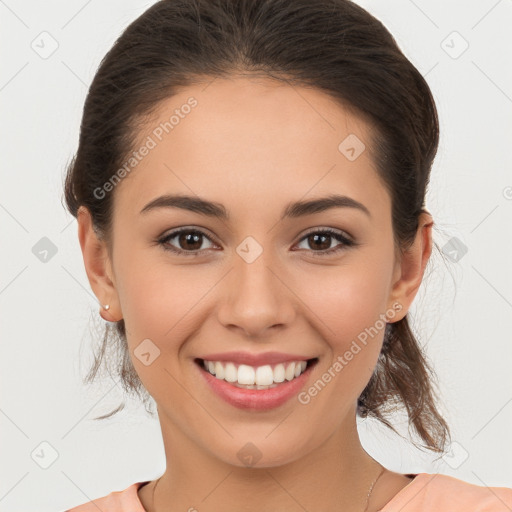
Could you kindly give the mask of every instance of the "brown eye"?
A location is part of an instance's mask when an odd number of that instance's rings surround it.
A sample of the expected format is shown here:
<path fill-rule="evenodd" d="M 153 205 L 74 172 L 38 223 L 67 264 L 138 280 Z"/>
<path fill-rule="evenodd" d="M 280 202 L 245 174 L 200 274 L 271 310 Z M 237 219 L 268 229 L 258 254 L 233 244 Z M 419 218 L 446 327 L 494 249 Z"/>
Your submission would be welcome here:
<path fill-rule="evenodd" d="M 162 245 L 165 250 L 188 256 L 196 256 L 200 255 L 202 251 L 212 248 L 212 246 L 201 249 L 205 239 L 211 242 L 211 240 L 204 233 L 198 230 L 186 229 L 182 229 L 173 232 L 157 241 Z M 177 240 L 174 244 L 170 242 L 175 239 Z"/>
<path fill-rule="evenodd" d="M 357 245 L 351 240 L 343 234 L 337 231 L 330 229 L 324 229 L 311 232 L 301 239 L 301 242 L 305 241 L 307 246 L 306 249 L 316 255 L 332 254 L 351 246 Z M 331 249 L 331 246 L 333 239 L 341 243 Z"/>
<path fill-rule="evenodd" d="M 330 248 L 332 236 L 327 234 L 321 234 L 315 233 L 317 234 L 308 235 L 307 239 L 311 247 L 321 250 L 326 250 Z"/>
<path fill-rule="evenodd" d="M 180 233 L 177 237 L 180 248 L 184 248 L 186 250 L 199 250 L 202 244 L 201 234 L 196 232 L 189 232 L 187 233 Z"/>

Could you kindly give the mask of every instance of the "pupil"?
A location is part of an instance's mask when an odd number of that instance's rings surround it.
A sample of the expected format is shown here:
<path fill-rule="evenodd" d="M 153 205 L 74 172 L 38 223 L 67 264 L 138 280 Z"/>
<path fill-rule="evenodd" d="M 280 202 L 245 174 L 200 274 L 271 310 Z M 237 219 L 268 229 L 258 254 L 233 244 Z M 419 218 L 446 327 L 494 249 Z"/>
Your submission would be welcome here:
<path fill-rule="evenodd" d="M 185 245 L 192 243 L 193 244 L 195 239 L 196 246 L 198 247 L 190 247 L 189 245 L 188 249 L 198 249 L 201 245 L 199 241 L 200 235 L 197 233 L 193 234 L 190 233 L 186 234 L 182 234 L 180 238 L 180 244 L 183 240 L 185 243 Z"/>
<path fill-rule="evenodd" d="M 312 236 L 315 241 L 315 243 L 319 241 L 318 240 L 319 238 L 324 240 L 324 243 L 322 247 L 318 247 L 322 250 L 327 249 L 329 249 L 330 243 L 325 244 L 325 239 L 326 241 L 329 237 L 330 239 L 330 235 L 324 235 L 314 234 Z"/>

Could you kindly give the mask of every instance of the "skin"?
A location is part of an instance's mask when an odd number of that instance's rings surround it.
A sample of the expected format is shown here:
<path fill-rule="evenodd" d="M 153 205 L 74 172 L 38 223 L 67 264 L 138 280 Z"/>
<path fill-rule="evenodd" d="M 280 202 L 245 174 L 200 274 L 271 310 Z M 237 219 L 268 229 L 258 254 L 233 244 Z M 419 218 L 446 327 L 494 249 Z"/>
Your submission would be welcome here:
<path fill-rule="evenodd" d="M 378 176 L 369 149 L 371 127 L 322 92 L 242 75 L 187 87 L 160 104 L 153 120 L 140 129 L 140 141 L 193 95 L 199 104 L 114 188 L 112 255 L 93 232 L 89 212 L 82 206 L 78 218 L 79 239 L 90 284 L 100 303 L 110 305 L 109 311 L 100 310 L 107 321 L 125 320 L 130 356 L 142 382 L 157 403 L 167 462 L 152 504 L 153 481 L 138 490 L 145 510 L 200 511 L 280 510 L 284 511 L 363 510 L 368 489 L 383 467 L 362 448 L 356 426 L 356 404 L 375 367 L 383 340 L 383 328 L 306 406 L 294 398 L 272 411 L 243 411 L 228 404 L 211 391 L 201 378 L 193 358 L 209 353 L 237 350 L 260 353 L 273 350 L 319 357 L 305 390 L 331 367 L 337 356 L 345 353 L 357 336 L 397 303 L 402 307 L 389 322 L 404 318 L 418 290 L 432 247 L 432 217 L 422 213 L 414 245 L 398 258 L 393 245 L 390 198 Z M 175 208 L 164 208 L 140 215 L 140 211 L 150 200 L 165 193 L 191 194 L 223 204 L 230 214 L 229 222 Z M 278 220 L 288 202 L 326 196 L 334 192 L 348 196 L 366 205 L 372 217 L 352 208 L 335 208 L 303 217 Z M 386 469 L 375 486 L 367 510 L 379 510 L 412 480 Z M 307 230 L 329 228 L 348 233 L 359 244 L 329 255 L 315 256 L 321 249 L 338 247 L 341 242 L 331 237 L 321 248 L 305 236 Z M 201 254 L 197 257 L 174 255 L 154 240 L 182 226 L 199 229 L 206 234 L 195 244 L 175 237 L 166 244 Z M 355 134 L 368 147 L 355 161 L 349 161 L 337 146 L 350 134 Z M 262 245 L 263 253 L 249 265 L 235 250 L 248 235 Z M 146 367 L 132 352 L 147 337 L 160 349 L 160 356 Z M 249 441 L 261 451 L 261 459 L 252 467 L 245 467 L 236 453 Z"/>

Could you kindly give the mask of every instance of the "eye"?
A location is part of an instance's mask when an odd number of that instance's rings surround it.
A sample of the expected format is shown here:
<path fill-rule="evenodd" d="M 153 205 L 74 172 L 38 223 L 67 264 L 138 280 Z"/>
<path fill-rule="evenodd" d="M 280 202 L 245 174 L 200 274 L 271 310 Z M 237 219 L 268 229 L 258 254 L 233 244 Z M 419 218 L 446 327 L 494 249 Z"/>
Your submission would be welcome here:
<path fill-rule="evenodd" d="M 165 250 L 170 251 L 176 254 L 187 256 L 199 256 L 202 252 L 215 247 L 210 238 L 201 230 L 189 228 L 182 228 L 172 232 L 157 240 L 157 243 L 161 245 Z M 315 256 L 322 256 L 328 254 L 333 254 L 348 247 L 355 246 L 357 243 L 346 236 L 341 232 L 336 231 L 330 228 L 324 228 L 309 232 L 301 239 L 300 244 L 304 241 L 313 249 L 306 248 Z M 205 239 L 211 242 L 210 247 L 200 249 Z M 331 244 L 334 239 L 341 243 L 331 249 Z M 177 247 L 170 242 L 176 239 Z"/>
<path fill-rule="evenodd" d="M 309 232 L 306 236 L 301 239 L 301 242 L 304 241 L 310 246 L 321 250 L 313 250 L 312 253 L 316 256 L 322 256 L 328 254 L 332 254 L 351 246 L 355 246 L 357 244 L 352 240 L 350 239 L 342 233 L 329 228 L 323 229 Z M 342 242 L 333 248 L 331 246 L 333 239 Z"/>
<path fill-rule="evenodd" d="M 200 230 L 188 228 L 183 228 L 172 232 L 157 241 L 166 250 L 187 256 L 196 256 L 200 255 L 200 249 L 204 240 L 205 239 L 211 241 L 209 237 Z M 178 247 L 176 247 L 169 242 L 177 238 Z M 205 250 L 213 247 L 207 247 Z"/>

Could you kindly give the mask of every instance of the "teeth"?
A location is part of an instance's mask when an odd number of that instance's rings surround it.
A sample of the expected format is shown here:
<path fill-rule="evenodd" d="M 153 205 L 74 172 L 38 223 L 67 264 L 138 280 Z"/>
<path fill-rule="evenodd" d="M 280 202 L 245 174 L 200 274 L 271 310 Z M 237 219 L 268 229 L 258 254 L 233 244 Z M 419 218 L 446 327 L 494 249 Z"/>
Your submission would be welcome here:
<path fill-rule="evenodd" d="M 214 367 L 215 369 L 215 376 L 219 379 L 224 379 L 225 375 L 224 369 L 223 365 L 219 362 L 216 362 Z"/>
<path fill-rule="evenodd" d="M 259 385 L 267 386 L 273 383 L 273 371 L 270 365 L 262 366 L 256 369 L 255 382 L 258 386 Z"/>
<path fill-rule="evenodd" d="M 266 365 L 257 367 L 241 364 L 237 367 L 234 362 L 203 361 L 203 365 L 206 370 L 220 380 L 224 380 L 238 387 L 252 389 L 267 389 L 285 381 L 290 381 L 299 376 L 304 372 L 307 366 L 307 361 L 299 361 L 287 363 L 281 363 L 274 366 Z"/>
<path fill-rule="evenodd" d="M 226 363 L 225 368 L 224 379 L 228 382 L 236 382 L 238 379 L 238 373 L 237 369 L 233 363 Z"/>
<path fill-rule="evenodd" d="M 277 364 L 273 371 L 273 378 L 274 382 L 279 383 L 283 382 L 285 379 L 285 369 L 284 364 Z"/>
<path fill-rule="evenodd" d="M 285 379 L 289 381 L 293 379 L 295 375 L 295 364 L 296 363 L 292 362 L 286 367 L 285 374 Z"/>
<path fill-rule="evenodd" d="M 251 385 L 255 384 L 255 370 L 253 367 L 245 365 L 240 365 L 238 369 L 238 384 L 244 384 Z M 215 364 L 221 364 L 220 362 Z"/>

